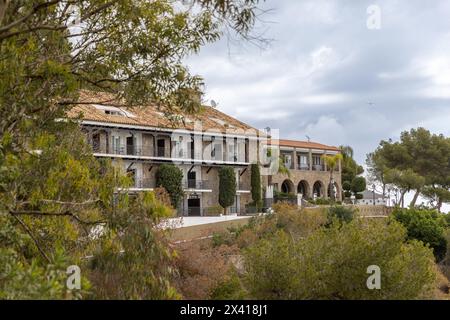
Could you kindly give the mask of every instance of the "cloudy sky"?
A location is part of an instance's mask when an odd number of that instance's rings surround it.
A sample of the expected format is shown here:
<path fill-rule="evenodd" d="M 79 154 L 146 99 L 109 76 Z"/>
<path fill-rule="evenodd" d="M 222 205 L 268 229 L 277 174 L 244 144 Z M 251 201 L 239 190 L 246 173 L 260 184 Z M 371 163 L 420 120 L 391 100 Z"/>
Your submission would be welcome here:
<path fill-rule="evenodd" d="M 262 18 L 267 22 L 258 26 L 256 32 L 265 32 L 264 37 L 273 40 L 267 48 L 263 49 L 243 43 L 231 43 L 226 39 L 204 48 L 201 53 L 188 61 L 192 72 L 202 75 L 206 81 L 206 100 L 216 100 L 219 109 L 258 128 L 269 127 L 280 130 L 280 137 L 284 138 L 304 140 L 307 134 L 314 141 L 335 145 L 347 144 L 354 147 L 357 160 L 363 162 L 367 153 L 373 150 L 381 139 L 397 138 L 402 130 L 422 126 L 439 133 L 450 134 L 450 0 L 388 0 L 384 1 L 324 0 L 267 0 L 263 7 L 273 9 Z M 380 10 L 381 22 L 380 29 L 367 28 L 367 20 L 373 23 L 373 15 L 366 12 L 371 4 L 376 4 Z"/>

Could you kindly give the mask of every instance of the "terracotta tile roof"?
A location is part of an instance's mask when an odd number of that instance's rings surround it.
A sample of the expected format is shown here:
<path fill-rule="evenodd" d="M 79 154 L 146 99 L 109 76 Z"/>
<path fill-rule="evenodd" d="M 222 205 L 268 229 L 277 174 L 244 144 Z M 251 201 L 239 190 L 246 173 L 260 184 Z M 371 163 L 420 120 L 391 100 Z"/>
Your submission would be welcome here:
<path fill-rule="evenodd" d="M 340 151 L 340 149 L 334 146 L 330 146 L 315 142 L 302 141 L 294 140 L 279 139 L 278 142 L 279 146 L 292 147 L 299 148 L 316 149 L 323 150 L 336 151 Z M 276 140 L 273 142 L 276 143 Z"/>
<path fill-rule="evenodd" d="M 211 131 L 223 133 L 253 135 L 257 132 L 260 136 L 264 136 L 264 133 L 212 107 L 204 106 L 202 111 L 198 114 L 192 115 L 179 114 L 185 118 L 185 122 L 177 121 L 175 122 L 168 119 L 166 115 L 154 105 L 130 108 L 125 107 L 120 102 L 114 101 L 108 93 L 85 91 L 81 91 L 79 101 L 87 104 L 79 104 L 72 108 L 66 115 L 70 118 L 75 118 L 80 117 L 84 120 L 109 123 L 145 126 L 160 128 L 194 130 L 194 123 L 198 121 L 202 124 L 202 131 Z M 115 107 L 124 112 L 120 115 L 106 114 L 102 108 Z"/>

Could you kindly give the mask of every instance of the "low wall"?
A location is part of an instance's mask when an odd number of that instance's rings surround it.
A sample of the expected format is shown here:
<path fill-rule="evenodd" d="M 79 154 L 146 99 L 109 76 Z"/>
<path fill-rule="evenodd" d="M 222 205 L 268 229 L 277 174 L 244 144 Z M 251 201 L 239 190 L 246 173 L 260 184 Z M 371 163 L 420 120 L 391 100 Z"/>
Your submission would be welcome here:
<path fill-rule="evenodd" d="M 226 230 L 231 227 L 239 227 L 244 225 L 248 223 L 251 218 L 251 216 L 244 218 L 219 222 L 191 226 L 178 228 L 171 230 L 170 241 L 174 242 L 183 241 L 189 241 L 202 238 L 211 236 L 215 233 L 221 232 Z"/>
<path fill-rule="evenodd" d="M 358 214 L 363 217 L 385 217 L 389 216 L 392 212 L 393 208 L 387 207 L 383 205 L 353 205 L 350 207 L 352 207 L 358 210 Z"/>

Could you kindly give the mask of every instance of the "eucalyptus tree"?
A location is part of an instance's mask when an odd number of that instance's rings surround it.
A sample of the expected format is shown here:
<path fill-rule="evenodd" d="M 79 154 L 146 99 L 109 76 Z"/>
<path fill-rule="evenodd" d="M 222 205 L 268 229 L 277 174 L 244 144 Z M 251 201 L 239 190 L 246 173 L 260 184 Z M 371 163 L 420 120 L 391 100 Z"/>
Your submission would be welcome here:
<path fill-rule="evenodd" d="M 76 123 L 58 121 L 77 103 L 114 104 L 116 100 L 130 107 L 152 103 L 168 114 L 183 112 L 193 113 L 200 112 L 203 83 L 202 77 L 190 73 L 183 61 L 206 44 L 218 40 L 225 31 L 232 29 L 242 38 L 252 39 L 251 30 L 258 16 L 257 0 L 194 0 L 190 2 L 165 0 L 0 0 L 0 250 L 6 270 L 18 270 L 18 274 L 8 274 L 0 286 L 0 297 L 50 297 L 55 298 L 86 297 L 86 293 L 69 294 L 59 281 L 65 273 L 63 267 L 69 264 L 79 264 L 89 268 L 84 257 L 93 253 L 98 268 L 92 271 L 91 283 L 108 286 L 97 271 L 114 270 L 116 285 L 124 284 L 123 298 L 177 297 L 168 283 L 170 266 L 165 257 L 171 257 L 170 251 L 153 228 L 167 212 L 160 203 L 149 195 L 137 200 L 118 190 L 126 189 L 130 184 L 129 178 L 120 175 L 109 163 L 100 163 L 94 159 Z M 111 98 L 103 100 L 102 95 L 92 101 L 78 101 L 80 90 L 108 92 Z M 99 296 L 120 298 L 116 293 L 92 287 Z M 26 274 L 35 280 L 33 286 L 18 286 L 17 279 L 26 279 Z M 144 270 L 148 261 L 162 261 Z M 126 270 L 134 270 L 136 277 L 126 277 Z M 129 254 L 117 256 L 124 247 Z M 54 274 L 56 280 L 45 283 Z"/>

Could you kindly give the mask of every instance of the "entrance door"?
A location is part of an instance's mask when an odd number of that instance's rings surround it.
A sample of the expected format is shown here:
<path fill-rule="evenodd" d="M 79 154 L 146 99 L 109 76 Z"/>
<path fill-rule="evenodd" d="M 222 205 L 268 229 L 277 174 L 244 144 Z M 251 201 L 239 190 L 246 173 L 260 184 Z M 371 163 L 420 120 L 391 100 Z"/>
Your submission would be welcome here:
<path fill-rule="evenodd" d="M 200 204 L 200 199 L 188 199 L 188 215 L 191 216 L 199 216 L 201 215 Z"/>

